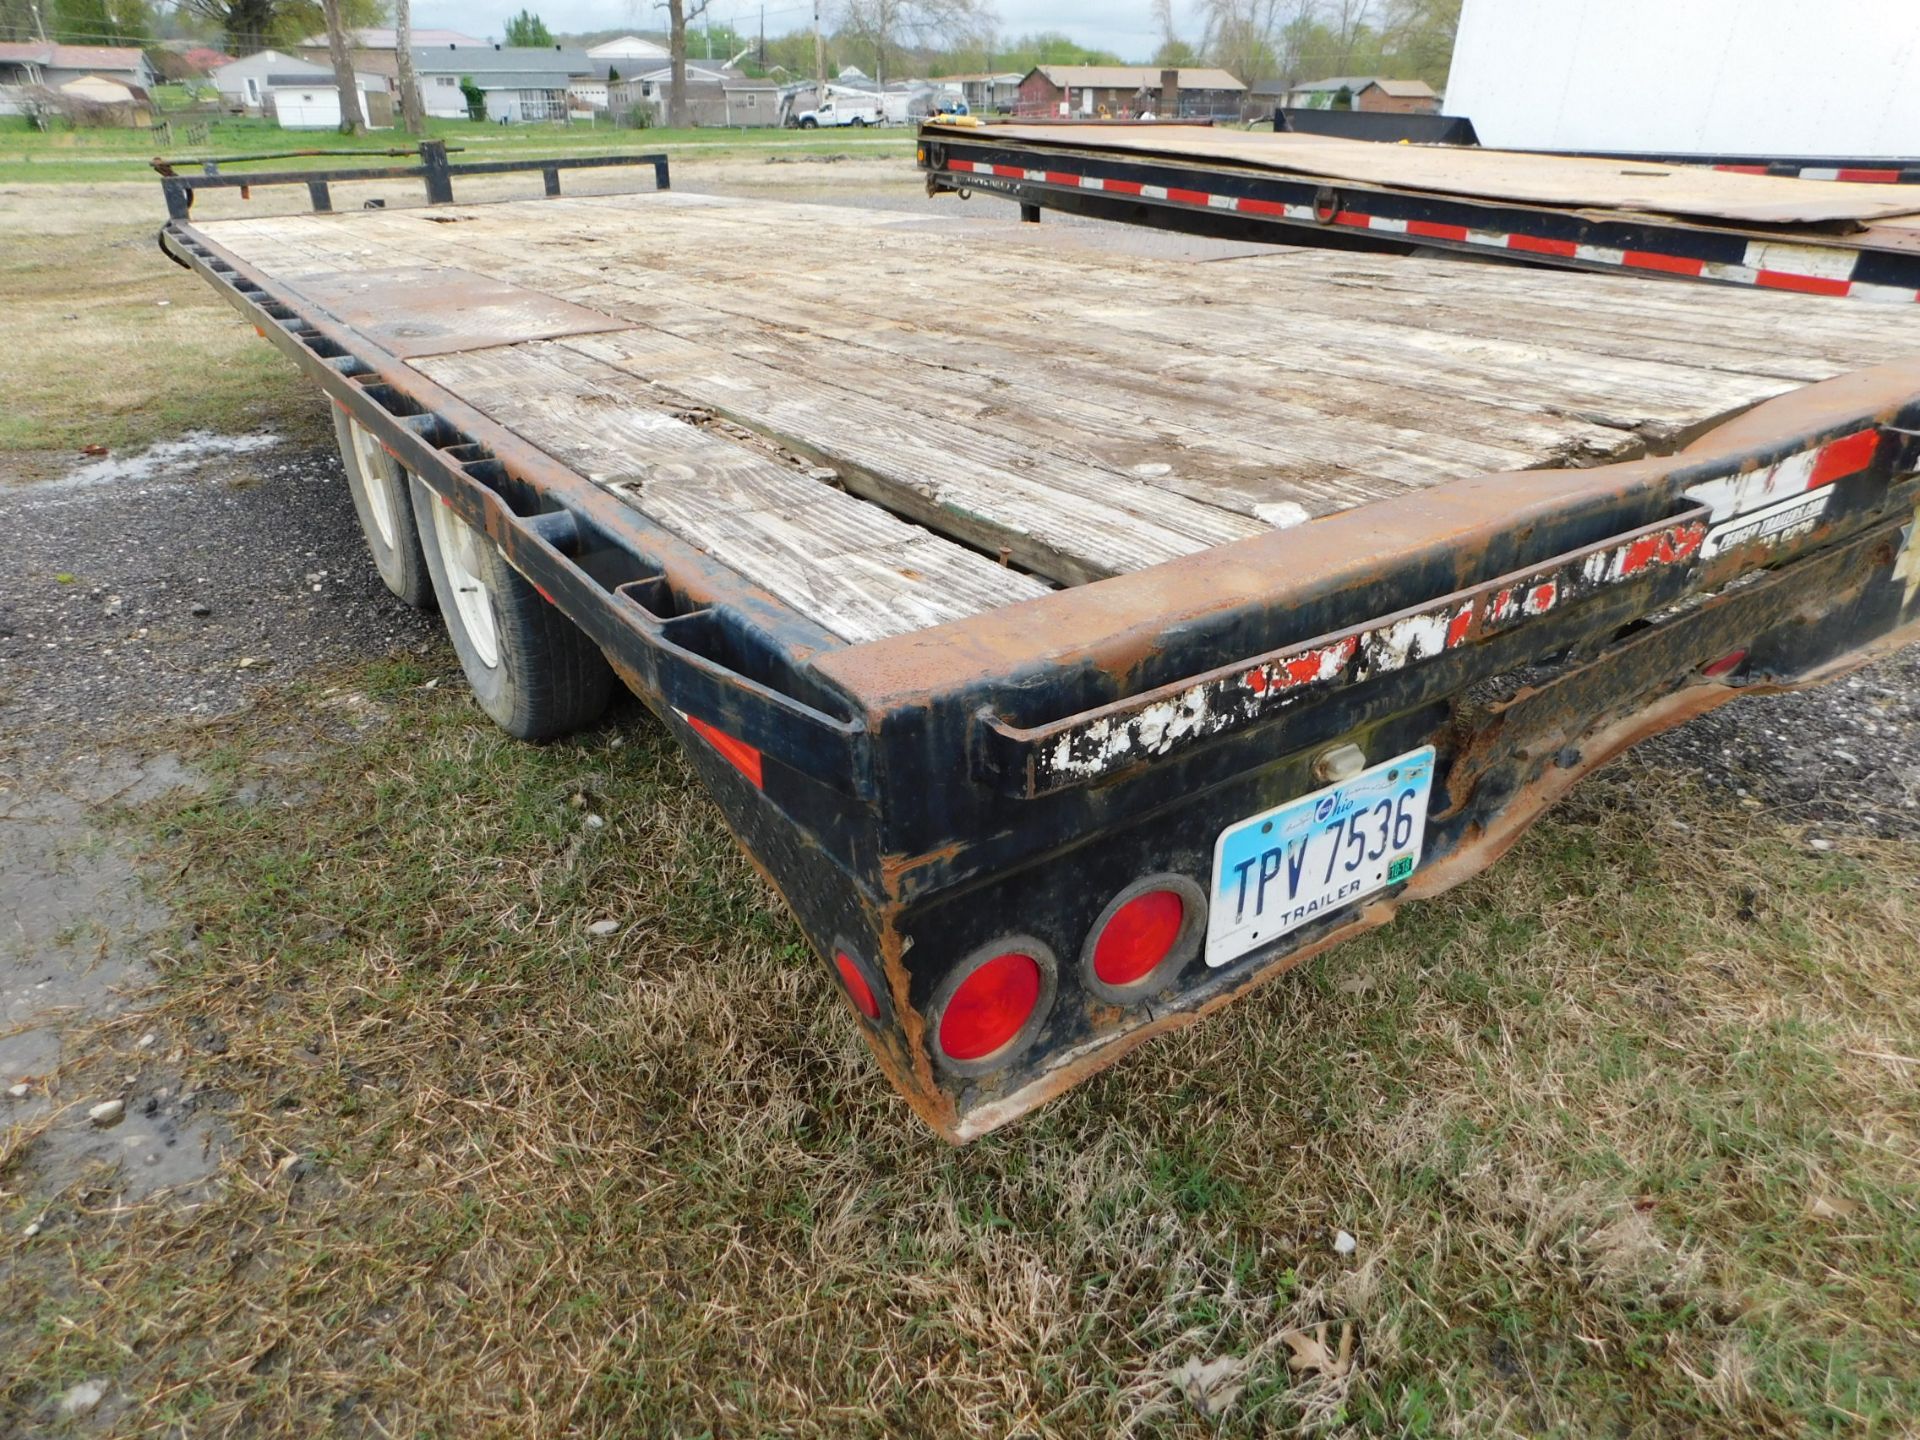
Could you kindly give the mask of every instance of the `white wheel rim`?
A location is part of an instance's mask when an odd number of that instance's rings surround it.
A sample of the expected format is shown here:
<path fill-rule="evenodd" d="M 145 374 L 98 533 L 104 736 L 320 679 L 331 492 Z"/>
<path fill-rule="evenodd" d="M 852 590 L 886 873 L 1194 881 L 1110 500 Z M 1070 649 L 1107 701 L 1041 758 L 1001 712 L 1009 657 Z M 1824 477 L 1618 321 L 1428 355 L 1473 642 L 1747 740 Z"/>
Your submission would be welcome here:
<path fill-rule="evenodd" d="M 436 542 L 448 587 L 452 590 L 455 607 L 466 635 L 478 659 L 488 669 L 496 668 L 499 658 L 498 639 L 490 593 L 476 572 L 481 568 L 474 548 L 481 543 L 469 525 L 436 498 L 434 527 Z"/>
<path fill-rule="evenodd" d="M 349 418 L 358 482 L 380 539 L 390 550 L 395 548 L 396 531 L 389 486 L 384 483 L 381 464 L 382 451 L 378 440 L 357 421 Z"/>

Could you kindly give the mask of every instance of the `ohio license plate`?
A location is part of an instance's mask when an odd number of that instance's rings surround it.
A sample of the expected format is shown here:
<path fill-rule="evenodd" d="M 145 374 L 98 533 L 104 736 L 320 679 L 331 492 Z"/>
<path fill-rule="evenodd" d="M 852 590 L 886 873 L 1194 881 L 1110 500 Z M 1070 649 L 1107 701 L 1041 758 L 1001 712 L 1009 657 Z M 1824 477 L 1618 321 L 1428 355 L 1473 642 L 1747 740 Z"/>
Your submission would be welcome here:
<path fill-rule="evenodd" d="M 1436 752 L 1430 745 L 1379 764 L 1352 778 L 1238 822 L 1222 832 L 1216 841 L 1206 964 L 1218 967 L 1303 925 L 1410 877 L 1420 860 Z"/>

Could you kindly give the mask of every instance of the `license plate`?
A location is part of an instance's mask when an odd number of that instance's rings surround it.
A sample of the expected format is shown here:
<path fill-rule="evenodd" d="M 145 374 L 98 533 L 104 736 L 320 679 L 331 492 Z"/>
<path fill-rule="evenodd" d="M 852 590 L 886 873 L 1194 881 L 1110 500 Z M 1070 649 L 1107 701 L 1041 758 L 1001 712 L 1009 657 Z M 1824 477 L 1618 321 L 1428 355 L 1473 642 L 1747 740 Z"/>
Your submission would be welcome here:
<path fill-rule="evenodd" d="M 1420 860 L 1436 752 L 1430 745 L 1379 764 L 1356 776 L 1231 825 L 1219 835 L 1215 848 L 1206 964 L 1217 967 L 1299 927 L 1410 877 Z"/>

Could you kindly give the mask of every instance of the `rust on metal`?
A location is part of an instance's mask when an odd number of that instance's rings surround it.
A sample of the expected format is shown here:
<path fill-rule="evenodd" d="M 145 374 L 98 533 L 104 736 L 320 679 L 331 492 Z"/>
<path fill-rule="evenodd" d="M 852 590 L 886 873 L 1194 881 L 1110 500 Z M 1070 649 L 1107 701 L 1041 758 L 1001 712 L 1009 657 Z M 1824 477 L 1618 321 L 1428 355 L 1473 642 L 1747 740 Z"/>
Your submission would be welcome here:
<path fill-rule="evenodd" d="M 452 267 L 419 266 L 303 274 L 283 282 L 286 289 L 318 306 L 335 321 L 400 360 L 560 337 L 633 328 L 630 322 L 539 292 Z"/>

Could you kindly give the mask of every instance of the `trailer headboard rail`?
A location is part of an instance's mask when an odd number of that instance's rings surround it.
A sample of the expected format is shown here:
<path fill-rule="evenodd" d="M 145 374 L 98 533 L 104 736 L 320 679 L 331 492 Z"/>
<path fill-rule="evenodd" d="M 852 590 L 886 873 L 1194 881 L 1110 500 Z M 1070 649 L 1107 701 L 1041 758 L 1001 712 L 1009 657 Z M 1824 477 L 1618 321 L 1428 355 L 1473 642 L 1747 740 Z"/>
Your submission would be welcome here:
<path fill-rule="evenodd" d="M 331 184 L 388 179 L 421 179 L 430 205 L 454 203 L 452 177 L 541 171 L 546 197 L 561 195 L 561 171 L 621 167 L 652 167 L 656 190 L 670 190 L 669 157 L 661 153 L 449 163 L 445 141 L 427 139 L 419 145 L 419 165 L 344 167 L 314 170 L 243 173 L 161 174 L 160 179 L 170 219 L 188 221 L 197 190 L 240 189 L 245 199 L 254 187 L 306 185 L 314 212 L 332 212 Z"/>

